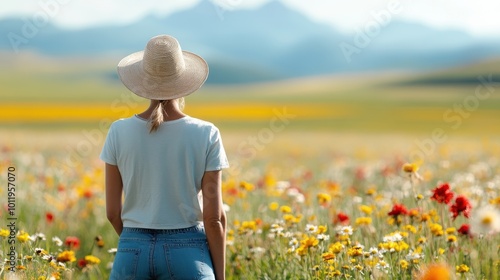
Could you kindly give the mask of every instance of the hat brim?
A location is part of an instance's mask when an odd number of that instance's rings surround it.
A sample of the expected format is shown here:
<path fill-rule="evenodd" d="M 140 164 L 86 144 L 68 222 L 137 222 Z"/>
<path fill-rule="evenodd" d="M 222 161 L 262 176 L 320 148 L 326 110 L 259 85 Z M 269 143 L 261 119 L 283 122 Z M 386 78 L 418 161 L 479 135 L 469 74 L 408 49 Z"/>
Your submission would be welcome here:
<path fill-rule="evenodd" d="M 194 53 L 182 51 L 185 63 L 185 69 L 180 74 L 173 76 L 153 76 L 144 71 L 142 65 L 144 51 L 140 51 L 129 55 L 121 60 L 117 67 L 118 74 L 123 84 L 131 91 L 137 95 L 148 99 L 157 100 L 170 100 L 186 96 L 198 90 L 206 81 L 209 72 L 208 65 L 204 59 Z"/>

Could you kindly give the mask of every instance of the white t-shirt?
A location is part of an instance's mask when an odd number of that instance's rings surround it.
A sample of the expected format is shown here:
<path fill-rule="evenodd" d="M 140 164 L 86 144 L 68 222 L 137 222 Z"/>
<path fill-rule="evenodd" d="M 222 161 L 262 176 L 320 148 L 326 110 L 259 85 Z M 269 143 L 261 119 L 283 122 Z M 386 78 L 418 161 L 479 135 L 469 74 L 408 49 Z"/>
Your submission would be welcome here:
<path fill-rule="evenodd" d="M 187 116 L 179 119 L 162 123 L 157 131 L 149 133 L 149 125 L 147 121 L 136 116 L 128 118 L 117 120 L 110 127 L 100 158 L 108 164 L 117 165 L 122 177 L 124 197 L 121 215 L 124 227 L 148 228 L 153 229 L 172 229 L 189 227 L 202 222 L 201 195 L 201 181 L 205 171 L 211 171 L 220 170 L 229 166 L 218 128 L 211 123 Z"/>

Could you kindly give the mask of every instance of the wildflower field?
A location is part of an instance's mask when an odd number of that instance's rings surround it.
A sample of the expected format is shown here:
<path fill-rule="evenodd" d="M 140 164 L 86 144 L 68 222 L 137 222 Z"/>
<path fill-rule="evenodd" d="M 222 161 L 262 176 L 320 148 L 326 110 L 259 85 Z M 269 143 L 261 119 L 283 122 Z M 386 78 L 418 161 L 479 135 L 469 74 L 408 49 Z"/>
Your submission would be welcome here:
<path fill-rule="evenodd" d="M 498 123 L 500 104 L 498 81 L 498 63 L 494 61 L 454 70 L 417 76 L 394 76 L 326 77 L 259 85 L 207 87 L 186 100 L 186 113 L 213 122 L 220 128 L 231 166 L 223 174 L 223 193 L 228 215 L 227 279 L 500 279 L 500 127 Z M 115 80 L 104 79 L 114 66 L 77 61 L 78 68 L 64 61 L 52 61 L 49 68 L 14 61 L 0 69 L 0 237 L 0 279 L 108 279 L 119 238 L 105 218 L 103 164 L 98 158 L 110 121 L 140 112 L 148 103 L 133 97 Z"/>
<path fill-rule="evenodd" d="M 224 173 L 223 193 L 228 215 L 227 279 L 416 279 L 447 279 L 446 275 L 460 279 L 499 279 L 500 265 L 500 149 L 496 143 L 450 142 L 423 162 L 410 163 L 405 160 L 406 146 L 395 144 L 408 142 L 410 138 L 390 136 L 385 137 L 365 135 L 373 144 L 353 145 L 351 140 L 362 136 L 331 135 L 323 133 L 284 133 L 278 136 L 259 153 L 243 154 L 237 149 L 246 137 L 230 132 L 225 134 L 225 143 L 233 166 Z M 3 262 L 0 272 L 2 279 L 107 279 L 113 260 L 118 237 L 105 219 L 103 164 L 97 158 L 98 149 L 76 161 L 70 158 L 71 152 L 60 147 L 69 147 L 81 136 L 74 132 L 57 131 L 50 134 L 27 132 L 10 133 L 12 141 L 1 147 L 0 156 L 2 212 L 0 238 Z M 8 227 L 9 221 L 7 182 L 15 184 L 15 204 L 16 230 L 13 234 Z M 17 254 L 13 260 L 9 255 L 12 243 Z M 17 277 L 9 277 L 12 263 Z M 425 278 L 426 272 L 439 278 Z"/>

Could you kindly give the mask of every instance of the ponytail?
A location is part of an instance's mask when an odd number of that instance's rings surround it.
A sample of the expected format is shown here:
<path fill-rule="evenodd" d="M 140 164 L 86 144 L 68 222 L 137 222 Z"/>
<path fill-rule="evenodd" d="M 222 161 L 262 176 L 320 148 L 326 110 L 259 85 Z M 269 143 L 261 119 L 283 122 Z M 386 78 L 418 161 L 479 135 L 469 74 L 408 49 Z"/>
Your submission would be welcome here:
<path fill-rule="evenodd" d="M 160 100 L 156 105 L 152 113 L 149 121 L 150 123 L 150 133 L 157 131 L 160 125 L 163 123 L 164 119 L 164 111 L 166 115 L 166 106 L 169 101 L 170 100 Z"/>

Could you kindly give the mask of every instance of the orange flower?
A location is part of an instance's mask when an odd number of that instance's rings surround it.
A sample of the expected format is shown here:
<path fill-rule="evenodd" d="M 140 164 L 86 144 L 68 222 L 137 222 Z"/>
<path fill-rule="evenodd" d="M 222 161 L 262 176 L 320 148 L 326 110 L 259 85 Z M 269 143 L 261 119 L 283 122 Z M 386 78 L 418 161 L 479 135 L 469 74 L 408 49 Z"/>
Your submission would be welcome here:
<path fill-rule="evenodd" d="M 75 253 L 72 251 L 64 251 L 60 253 L 59 253 L 57 257 L 57 261 L 60 262 L 64 263 L 67 262 L 72 262 L 76 261 Z"/>
<path fill-rule="evenodd" d="M 432 264 L 430 265 L 424 269 L 417 279 L 422 280 L 447 280 L 451 279 L 451 274 L 449 266 L 445 264 Z"/>

